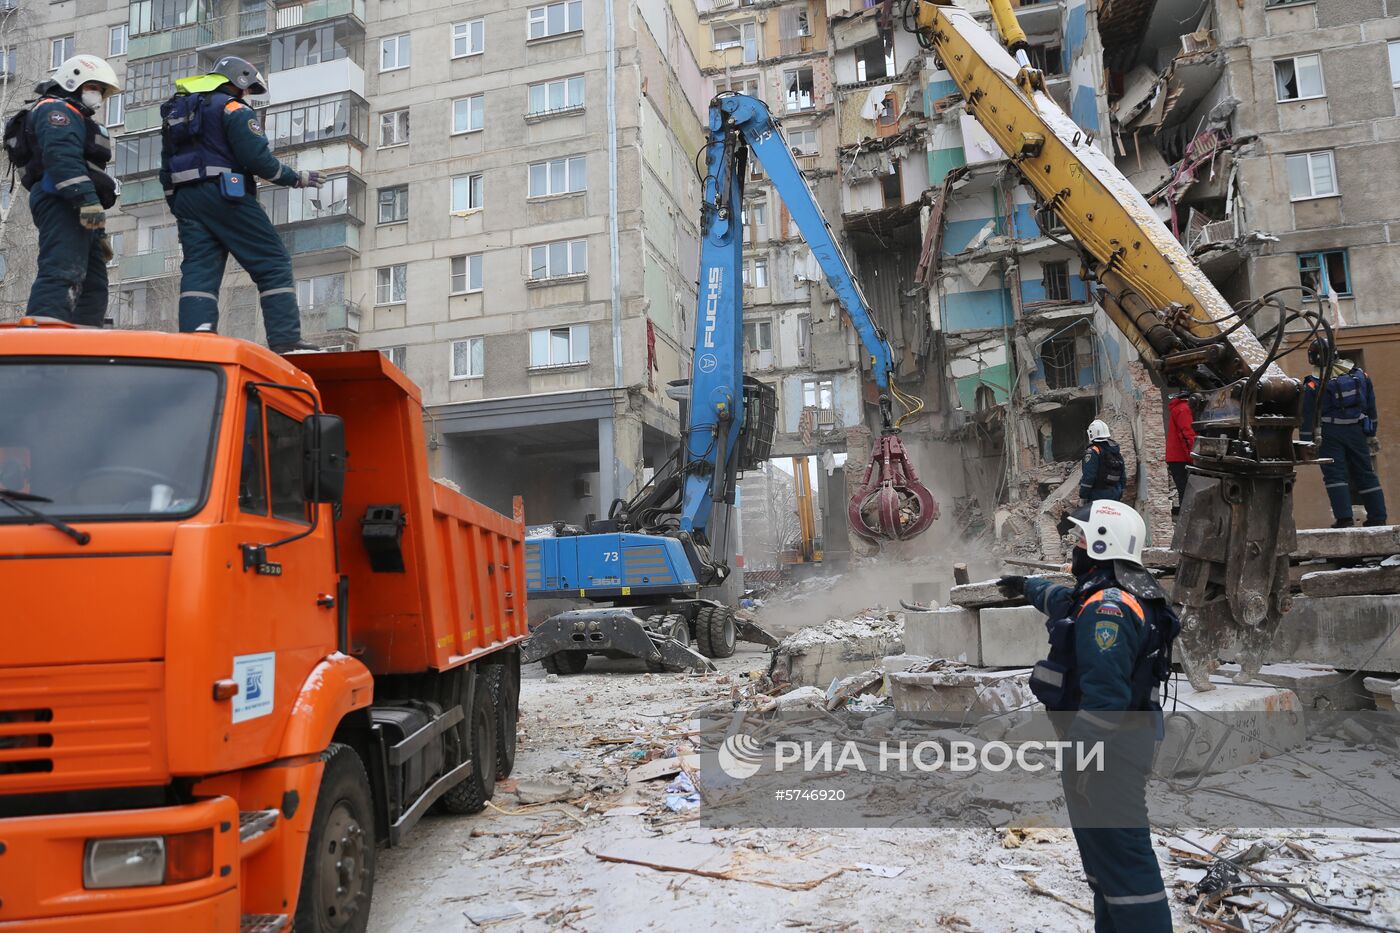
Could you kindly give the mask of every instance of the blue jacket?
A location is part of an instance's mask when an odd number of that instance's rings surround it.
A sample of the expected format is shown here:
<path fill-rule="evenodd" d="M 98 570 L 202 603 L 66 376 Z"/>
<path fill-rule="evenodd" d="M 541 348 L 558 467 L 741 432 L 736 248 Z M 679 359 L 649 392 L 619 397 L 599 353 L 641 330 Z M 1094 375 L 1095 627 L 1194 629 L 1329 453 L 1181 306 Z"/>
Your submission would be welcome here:
<path fill-rule="evenodd" d="M 1334 364 L 1332 376 L 1328 381 L 1325 393 L 1321 401 L 1321 424 L 1363 424 L 1368 435 L 1374 435 L 1377 422 L 1376 400 L 1372 382 L 1367 374 L 1359 367 L 1344 369 Z M 1306 442 L 1312 441 L 1313 425 L 1321 382 L 1320 376 L 1314 374 L 1305 377 L 1304 384 L 1302 422 L 1300 426 L 1300 439 Z"/>
<path fill-rule="evenodd" d="M 34 136 L 34 156 L 26 166 L 22 182 L 30 190 L 44 178 L 42 189 L 79 205 L 101 204 L 110 208 L 115 202 L 115 183 L 105 170 L 112 157 L 111 141 L 106 128 L 96 122 L 89 111 L 80 104 L 59 96 L 44 96 L 31 108 L 27 126 Z"/>
<path fill-rule="evenodd" d="M 1080 488 L 1081 499 L 1106 499 L 1121 500 L 1125 484 L 1124 467 L 1119 467 L 1115 475 L 1109 475 L 1111 471 L 1107 469 L 1105 454 L 1109 452 L 1116 456 L 1119 464 L 1123 464 L 1121 452 L 1116 442 L 1109 440 L 1091 441 L 1083 458 Z"/>
<path fill-rule="evenodd" d="M 177 94 L 161 108 L 164 116 L 161 182 L 168 198 L 179 185 L 195 183 L 230 171 L 255 175 L 282 186 L 294 186 L 298 180 L 298 172 L 273 156 L 255 110 L 228 94 L 216 91 L 196 94 Z"/>
<path fill-rule="evenodd" d="M 1025 595 L 1030 602 L 1046 615 L 1052 648 L 1050 658 L 1068 667 L 1064 708 L 1085 713 L 1143 711 L 1158 708 L 1154 691 L 1168 671 L 1171 643 L 1180 625 L 1165 598 L 1141 599 L 1119 586 L 1111 570 L 1099 568 L 1082 580 L 1074 589 L 1033 577 L 1026 580 Z M 1099 737 L 1118 724 L 1112 716 L 1108 719 L 1077 715 L 1069 733 L 1074 738 Z"/>

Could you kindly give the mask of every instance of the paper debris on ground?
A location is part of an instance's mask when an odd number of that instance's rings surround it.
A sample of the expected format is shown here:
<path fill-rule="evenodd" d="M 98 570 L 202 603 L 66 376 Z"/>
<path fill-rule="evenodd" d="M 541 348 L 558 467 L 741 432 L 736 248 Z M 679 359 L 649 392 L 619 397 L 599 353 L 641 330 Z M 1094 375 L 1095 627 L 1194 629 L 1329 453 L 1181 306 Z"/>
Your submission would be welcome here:
<path fill-rule="evenodd" d="M 474 925 L 478 926 L 490 923 L 495 923 L 525 916 L 526 912 L 524 907 L 516 901 L 501 904 L 485 905 L 469 907 L 465 912 L 468 920 Z"/>
<path fill-rule="evenodd" d="M 711 844 L 666 838 L 625 838 L 583 847 L 602 861 L 631 863 L 663 871 L 683 872 L 717 879 L 743 881 L 797 891 L 810 889 L 844 872 L 843 868 L 824 865 L 804 859 L 763 854 L 746 849 L 727 849 Z"/>
<path fill-rule="evenodd" d="M 867 863 L 857 862 L 855 867 L 869 873 L 885 878 L 895 878 L 902 874 L 907 870 L 907 866 L 885 866 Z"/>
<path fill-rule="evenodd" d="M 700 765 L 700 756 L 693 754 L 685 754 L 667 758 L 658 758 L 633 768 L 627 772 L 627 783 L 632 784 L 674 776 L 685 768 L 699 769 Z"/>

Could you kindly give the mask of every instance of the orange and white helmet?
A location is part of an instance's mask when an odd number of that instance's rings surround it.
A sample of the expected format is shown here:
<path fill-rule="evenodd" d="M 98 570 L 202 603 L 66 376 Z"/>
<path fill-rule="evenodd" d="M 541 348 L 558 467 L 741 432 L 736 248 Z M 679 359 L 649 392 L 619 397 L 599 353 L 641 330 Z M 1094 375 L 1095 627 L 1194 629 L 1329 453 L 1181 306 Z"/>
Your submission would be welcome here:
<path fill-rule="evenodd" d="M 52 75 L 52 80 L 64 90 L 70 92 L 75 92 L 85 84 L 92 82 L 98 83 L 104 86 L 104 100 L 121 92 L 121 87 L 114 70 L 105 59 L 91 55 L 76 55 L 62 62 Z"/>

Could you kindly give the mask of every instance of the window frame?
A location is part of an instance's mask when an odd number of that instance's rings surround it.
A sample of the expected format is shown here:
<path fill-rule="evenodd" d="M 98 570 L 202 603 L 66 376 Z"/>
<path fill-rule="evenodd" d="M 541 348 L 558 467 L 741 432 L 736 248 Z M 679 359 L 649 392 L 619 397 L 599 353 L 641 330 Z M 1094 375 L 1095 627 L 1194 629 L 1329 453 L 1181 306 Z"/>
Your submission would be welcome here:
<path fill-rule="evenodd" d="M 409 68 L 411 64 L 411 33 L 403 33 L 392 36 L 380 37 L 380 63 L 379 74 L 401 70 Z M 390 42 L 395 44 L 394 66 L 386 67 L 385 63 Z M 403 55 L 400 63 L 400 56 L 401 51 Z"/>
<path fill-rule="evenodd" d="M 1341 196 L 1340 184 L 1336 166 L 1334 151 L 1330 149 L 1285 154 L 1285 176 L 1289 181 L 1290 202 L 1308 201 Z M 1312 169 L 1312 161 L 1315 156 L 1326 156 L 1328 162 L 1333 191 L 1319 195 L 1315 190 L 1315 180 Z M 1310 194 L 1295 195 L 1290 175 L 1289 166 L 1298 158 L 1306 158 Z"/>
<path fill-rule="evenodd" d="M 450 130 L 450 136 L 460 136 L 484 131 L 484 93 L 455 98 L 451 101 Z M 463 129 L 457 129 L 458 104 L 466 104 L 467 128 Z M 472 118 L 474 112 L 478 116 L 480 125 L 472 127 Z M 476 102 L 475 108 L 472 103 Z"/>
<path fill-rule="evenodd" d="M 127 54 L 129 43 L 129 24 L 124 22 L 109 27 L 109 43 L 108 58 L 119 57 Z M 115 47 L 114 40 L 120 35 L 120 46 L 119 50 Z"/>
<path fill-rule="evenodd" d="M 459 60 L 483 54 L 485 41 L 484 30 L 484 16 L 473 19 L 452 23 L 449 32 L 449 44 L 450 60 Z M 473 26 L 480 26 L 480 43 L 478 47 L 473 48 L 471 44 L 472 40 Z M 466 43 L 466 51 L 458 53 L 457 48 L 458 39 L 464 39 Z M 458 29 L 465 26 L 465 34 L 458 36 Z"/>
<path fill-rule="evenodd" d="M 584 29 L 582 10 L 582 0 L 556 0 L 556 2 L 542 4 L 527 8 L 526 29 L 526 43 L 541 41 L 581 33 Z M 556 32 L 549 32 L 549 9 L 562 7 L 564 11 L 563 29 Z M 539 35 L 534 35 L 534 28 L 537 23 L 543 28 Z M 569 26 L 576 12 L 577 26 Z"/>
<path fill-rule="evenodd" d="M 817 127 L 803 127 L 801 128 L 794 128 L 787 131 L 787 140 L 789 147 L 793 154 L 799 157 L 811 156 L 820 154 L 820 135 Z M 811 137 L 811 151 L 800 148 L 792 142 L 794 134 L 802 134 L 804 139 Z"/>
<path fill-rule="evenodd" d="M 527 85 L 527 98 L 526 117 L 534 117 L 580 111 L 586 107 L 586 87 L 585 76 L 581 74 L 560 77 Z M 555 85 L 563 85 L 564 105 L 557 108 L 549 107 L 550 88 Z M 534 93 L 537 89 L 541 90 L 546 106 L 540 110 L 532 109 Z M 569 103 L 570 90 L 576 81 L 579 91 L 579 99 L 577 103 Z"/>
<path fill-rule="evenodd" d="M 585 276 L 588 274 L 588 239 L 584 237 L 549 241 L 529 245 L 527 254 L 528 270 L 527 279 L 531 282 L 547 282 L 561 279 Z M 552 270 L 550 247 L 560 244 L 565 245 L 567 271 L 557 272 Z M 544 271 L 543 276 L 534 276 L 536 267 L 535 250 L 543 250 L 544 262 L 542 267 Z M 583 260 L 581 269 L 575 269 L 575 246 L 581 244 L 583 248 L 582 256 Z"/>
<path fill-rule="evenodd" d="M 1319 276 L 1319 285 L 1331 286 L 1331 276 L 1327 264 L 1327 257 L 1331 255 L 1340 255 L 1343 263 L 1343 270 L 1346 277 L 1346 291 L 1338 291 L 1336 295 L 1338 299 L 1355 297 L 1350 267 L 1349 250 L 1345 248 L 1302 252 L 1296 254 L 1300 282 L 1305 271 L 1316 271 Z M 1315 259 L 1317 263 L 1317 270 L 1305 270 L 1304 265 L 1306 259 Z M 1327 301 L 1327 288 L 1318 289 L 1318 301 Z"/>
<path fill-rule="evenodd" d="M 1400 39 L 1396 40 L 1392 40 L 1387 43 L 1388 59 L 1390 70 L 1392 87 L 1400 88 Z"/>
<path fill-rule="evenodd" d="M 303 443 L 302 439 L 303 431 L 301 420 L 272 404 L 264 402 L 263 425 L 266 471 L 267 518 L 296 525 L 309 525 L 311 521 L 302 481 Z M 295 480 L 292 484 L 301 507 L 299 518 L 278 511 L 278 501 L 274 493 L 273 473 L 274 449 L 272 438 L 274 415 L 289 424 L 295 453 L 290 456 L 295 468 Z"/>
<path fill-rule="evenodd" d="M 380 187 L 376 193 L 376 226 L 384 226 L 407 223 L 409 218 L 409 199 L 408 184 L 400 184 Z M 386 220 L 383 213 L 385 205 L 384 197 L 387 193 L 394 195 L 395 216 Z"/>
<path fill-rule="evenodd" d="M 1276 103 L 1288 103 L 1323 99 L 1327 98 L 1325 77 L 1322 66 L 1320 53 L 1307 53 L 1273 59 L 1276 99 Z M 1294 97 L 1283 97 L 1279 68 L 1284 63 L 1291 63 L 1293 70 L 1295 83 L 1297 83 L 1299 71 L 1297 62 L 1304 59 L 1315 59 L 1319 86 L 1320 90 L 1318 94 L 1301 95 Z"/>
<path fill-rule="evenodd" d="M 405 146 L 410 143 L 411 135 L 410 108 L 405 107 L 394 110 L 380 112 L 379 128 L 377 149 L 389 149 Z M 389 124 L 385 121 L 402 116 L 402 138 L 392 142 L 386 142 L 386 130 Z M 397 128 L 395 132 L 396 136 L 400 132 Z M 399 120 L 393 120 L 397 124 Z"/>
<path fill-rule="evenodd" d="M 785 108 L 785 112 L 789 113 L 810 111 L 815 109 L 817 105 L 815 93 L 815 70 L 809 65 L 785 69 L 782 71 Z M 802 96 L 802 72 L 806 73 L 809 86 L 807 93 L 808 102 L 805 106 L 801 104 Z M 796 107 L 792 103 L 794 95 L 789 88 L 789 75 L 795 75 L 797 80 Z"/>
<path fill-rule="evenodd" d="M 103 115 L 104 125 L 108 127 L 123 126 L 125 114 L 124 95 L 119 93 L 109 96 L 104 102 L 104 111 Z M 116 119 L 112 119 L 114 107 L 117 112 Z"/>
<path fill-rule="evenodd" d="M 545 370 L 588 365 L 591 361 L 591 354 L 589 344 L 591 333 L 587 323 L 529 329 L 527 333 L 528 347 L 528 370 Z M 554 342 L 552 338 L 559 332 L 568 332 L 569 358 L 565 361 L 557 361 L 553 359 Z M 537 362 L 535 334 L 544 334 L 549 362 Z M 582 357 L 575 357 L 575 351 L 581 342 L 583 352 Z"/>
<path fill-rule="evenodd" d="M 385 266 L 376 267 L 375 307 L 384 307 L 407 303 L 407 263 L 398 263 Z M 402 270 L 401 279 L 402 297 L 394 298 L 394 270 Z M 381 292 L 383 288 L 388 288 L 388 300 L 381 300 Z M 387 281 L 383 280 L 383 273 L 388 273 Z"/>
<path fill-rule="evenodd" d="M 802 379 L 803 403 L 803 408 L 813 408 L 820 411 L 836 411 L 835 386 L 835 379 L 826 378 Z M 826 397 L 829 402 L 829 406 L 823 406 L 821 402 L 823 397 L 823 387 L 826 387 Z M 812 402 L 808 403 L 809 391 L 811 387 L 811 394 Z"/>
<path fill-rule="evenodd" d="M 527 163 L 527 200 L 533 200 L 587 193 L 587 155 L 577 154 Z M 558 163 L 563 163 L 564 177 L 564 190 L 553 190 L 554 176 L 554 166 Z M 546 191 L 539 192 L 535 191 L 536 168 L 542 168 Z M 574 187 L 577 180 L 578 186 Z M 576 175 L 582 178 L 576 179 Z"/>
<path fill-rule="evenodd" d="M 449 296 L 457 296 L 480 293 L 484 291 L 484 261 L 482 253 L 472 253 L 449 257 Z M 455 265 L 460 259 L 463 264 L 463 270 L 461 274 L 465 284 L 465 288 L 457 289 L 455 284 L 458 274 L 455 269 Z M 473 272 L 475 272 L 476 286 L 472 284 Z"/>
<path fill-rule="evenodd" d="M 379 348 L 381 353 L 385 356 L 388 361 L 397 367 L 401 372 L 405 370 L 407 345 L 396 345 L 392 346 Z"/>
<path fill-rule="evenodd" d="M 449 213 L 455 215 L 484 210 L 484 172 L 471 172 L 463 174 L 451 176 L 449 182 Z M 466 179 L 466 193 L 467 205 L 463 207 L 457 207 L 458 181 Z"/>
<path fill-rule="evenodd" d="M 449 341 L 449 381 L 466 381 L 484 378 L 485 358 L 484 336 L 472 336 Z M 462 344 L 467 344 L 468 371 L 464 373 L 457 370 L 457 347 Z M 480 372 L 471 372 L 474 355 L 470 349 L 473 345 L 480 346 Z"/>
<path fill-rule="evenodd" d="M 75 35 L 70 35 L 51 38 L 51 71 L 57 70 L 61 63 L 76 55 L 76 48 Z"/>
<path fill-rule="evenodd" d="M 768 317 L 743 321 L 743 328 L 742 343 L 747 352 L 769 352 L 773 350 L 773 320 Z M 762 335 L 767 335 L 767 346 L 756 346 L 757 338 Z M 751 328 L 755 339 L 754 343 L 750 343 L 749 335 Z"/>

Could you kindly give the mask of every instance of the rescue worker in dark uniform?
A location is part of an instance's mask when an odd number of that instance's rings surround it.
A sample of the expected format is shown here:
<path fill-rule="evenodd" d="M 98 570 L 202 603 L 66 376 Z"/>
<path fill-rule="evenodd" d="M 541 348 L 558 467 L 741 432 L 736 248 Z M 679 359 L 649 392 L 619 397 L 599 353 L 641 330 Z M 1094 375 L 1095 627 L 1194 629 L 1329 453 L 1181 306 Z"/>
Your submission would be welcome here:
<path fill-rule="evenodd" d="M 1384 494 L 1371 460 L 1368 440 L 1376 435 L 1378 423 L 1374 389 L 1368 374 L 1349 360 L 1336 358 L 1328 339 L 1319 337 L 1309 346 L 1308 359 L 1317 371 L 1305 378 L 1302 423 L 1300 427 L 1300 440 L 1312 442 L 1319 391 L 1322 389 L 1320 457 L 1333 460 L 1320 468 L 1334 517 L 1334 529 L 1353 525 L 1351 487 L 1353 482 L 1366 512 L 1365 526 L 1387 525 L 1387 513 Z M 1325 369 L 1330 373 L 1324 389 L 1321 376 Z"/>
<path fill-rule="evenodd" d="M 63 62 L 49 81 L 37 88 L 41 96 L 30 110 L 26 130 L 30 158 L 23 168 L 21 183 L 29 193 L 30 212 L 38 230 L 39 248 L 36 274 L 27 305 L 27 313 L 95 327 L 103 326 L 108 303 L 107 262 L 114 256 L 105 229 L 105 211 L 116 204 L 116 184 L 106 169 L 112 158 L 111 140 L 106 128 L 93 118 L 106 99 L 121 90 L 111 65 L 97 56 L 77 55 Z"/>
<path fill-rule="evenodd" d="M 1087 504 L 1103 499 L 1121 500 L 1125 484 L 1125 471 L 1123 458 L 1119 447 L 1111 438 L 1109 427 L 1101 420 L 1094 420 L 1088 428 L 1089 445 L 1084 455 L 1080 488 L 1081 499 Z"/>
<path fill-rule="evenodd" d="M 163 137 L 161 180 L 167 201 L 176 218 L 183 255 L 179 318 L 180 332 L 217 331 L 218 295 L 230 252 L 258 286 L 269 348 L 279 353 L 315 350 L 316 346 L 303 342 L 290 257 L 257 197 L 254 174 L 282 187 L 320 188 L 322 173 L 295 169 L 275 159 L 254 110 L 242 101 L 246 94 L 266 94 L 266 82 L 253 65 L 234 55 L 220 59 L 210 74 L 176 81 L 177 93 L 162 107 Z"/>
<path fill-rule="evenodd" d="M 1170 677 L 1171 646 L 1181 626 L 1164 593 L 1141 565 L 1146 525 L 1136 510 L 1115 501 L 1099 501 L 1070 515 L 1080 535 L 1071 560 L 1077 585 L 1073 588 L 1021 576 L 1000 577 L 999 584 L 1007 594 L 1022 595 L 1046 615 L 1051 647 L 1048 659 L 1037 664 L 1030 681 L 1033 692 L 1044 703 L 1062 737 L 1073 742 L 1104 742 L 1104 771 L 1063 772 L 1065 798 L 1085 873 L 1094 895 L 1096 933 L 1163 933 L 1172 929 L 1170 909 L 1148 826 L 1145 787 L 1160 729 L 1159 687 Z"/>

